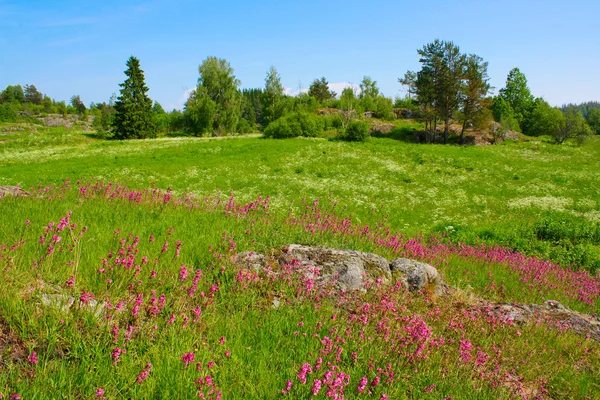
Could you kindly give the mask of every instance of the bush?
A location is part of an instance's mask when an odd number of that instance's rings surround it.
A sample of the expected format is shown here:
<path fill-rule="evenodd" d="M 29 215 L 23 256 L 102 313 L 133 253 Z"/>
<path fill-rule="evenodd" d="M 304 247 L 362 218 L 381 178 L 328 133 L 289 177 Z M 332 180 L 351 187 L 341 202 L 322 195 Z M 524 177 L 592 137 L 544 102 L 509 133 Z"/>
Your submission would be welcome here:
<path fill-rule="evenodd" d="M 369 131 L 369 127 L 367 123 L 360 121 L 351 121 L 348 125 L 342 138 L 343 140 L 350 141 L 362 142 L 366 141 L 369 136 L 370 136 Z"/>
<path fill-rule="evenodd" d="M 243 118 L 239 118 L 236 130 L 238 133 L 245 134 L 251 133 L 255 131 L 254 126 L 247 120 Z"/>
<path fill-rule="evenodd" d="M 0 122 L 13 122 L 17 121 L 18 117 L 18 106 L 14 105 L 11 103 L 6 103 L 4 104 L 0 104 Z"/>
<path fill-rule="evenodd" d="M 269 124 L 264 131 L 264 136 L 268 138 L 278 138 L 276 139 L 290 138 L 302 136 L 307 137 L 315 137 L 320 135 L 323 131 L 323 125 L 315 115 L 304 112 L 294 112 L 283 117 Z"/>

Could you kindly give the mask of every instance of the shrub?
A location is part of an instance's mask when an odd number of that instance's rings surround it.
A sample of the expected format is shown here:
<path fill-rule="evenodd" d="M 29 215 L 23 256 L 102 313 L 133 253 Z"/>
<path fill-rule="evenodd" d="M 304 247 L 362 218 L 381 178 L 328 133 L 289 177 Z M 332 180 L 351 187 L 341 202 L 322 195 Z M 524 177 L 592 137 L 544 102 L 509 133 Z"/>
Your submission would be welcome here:
<path fill-rule="evenodd" d="M 18 117 L 18 115 L 17 106 L 12 104 L 13 103 L 7 103 L 3 104 L 0 104 L 0 122 L 13 122 L 17 121 Z"/>
<path fill-rule="evenodd" d="M 239 133 L 246 134 L 251 133 L 255 130 L 252 124 L 247 120 L 243 118 L 239 118 L 236 130 Z"/>
<path fill-rule="evenodd" d="M 315 115 L 304 112 L 294 112 L 283 117 L 275 121 L 268 125 L 264 132 L 264 136 L 268 138 L 276 138 L 280 139 L 297 137 L 301 136 L 308 137 L 315 137 L 320 135 L 323 131 L 323 125 Z"/>
<path fill-rule="evenodd" d="M 351 121 L 348 125 L 342 138 L 347 141 L 352 141 L 361 142 L 366 141 L 369 136 L 369 128 L 367 123 L 360 121 Z"/>

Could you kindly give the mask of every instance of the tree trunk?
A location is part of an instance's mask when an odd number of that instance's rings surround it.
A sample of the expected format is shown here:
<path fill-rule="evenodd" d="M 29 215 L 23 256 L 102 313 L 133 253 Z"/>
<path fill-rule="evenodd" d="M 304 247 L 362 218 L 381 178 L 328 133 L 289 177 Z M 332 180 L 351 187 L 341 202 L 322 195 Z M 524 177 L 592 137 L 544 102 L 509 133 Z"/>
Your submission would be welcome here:
<path fill-rule="evenodd" d="M 433 134 L 433 143 L 436 144 L 437 142 L 437 117 L 434 117 Z"/>
<path fill-rule="evenodd" d="M 444 137 L 444 144 L 447 144 L 447 139 L 449 127 L 449 120 L 447 119 L 445 120 Z"/>
<path fill-rule="evenodd" d="M 464 119 L 461 131 L 460 140 L 460 144 L 463 145 L 464 143 L 464 134 L 467 121 L 465 120 Z"/>

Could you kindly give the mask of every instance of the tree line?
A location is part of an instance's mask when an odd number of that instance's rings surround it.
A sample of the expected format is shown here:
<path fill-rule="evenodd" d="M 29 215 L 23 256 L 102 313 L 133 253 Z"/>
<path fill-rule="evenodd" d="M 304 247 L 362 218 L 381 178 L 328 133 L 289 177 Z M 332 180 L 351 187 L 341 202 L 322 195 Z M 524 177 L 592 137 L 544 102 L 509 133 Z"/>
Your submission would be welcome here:
<path fill-rule="evenodd" d="M 556 108 L 531 93 L 525 76 L 517 67 L 508 74 L 505 86 L 494 96 L 489 82 L 488 63 L 476 54 L 465 54 L 452 42 L 436 40 L 417 50 L 421 70 L 406 72 L 398 82 L 407 88 L 407 96 L 393 100 L 382 95 L 375 81 L 365 75 L 358 88 L 348 86 L 339 95 L 331 90 L 325 77 L 315 79 L 306 91 L 302 91 L 296 96 L 286 95 L 279 72 L 273 66 L 266 72 L 264 88 L 241 89 L 233 67 L 224 59 L 209 57 L 200 64 L 197 85 L 190 93 L 182 111 L 166 112 L 161 105 L 149 98 L 143 70 L 138 59 L 132 56 L 126 62 L 125 81 L 120 84 L 120 92 L 105 103 L 90 104 L 88 109 L 77 95 L 72 97 L 70 103 L 58 102 L 39 92 L 33 85 L 9 86 L 0 94 L 0 121 L 8 121 L 41 113 L 93 115 L 95 128 L 106 136 L 118 139 L 152 138 L 166 133 L 183 131 L 191 135 L 223 135 L 261 131 L 271 137 L 316 136 L 327 130 L 337 130 L 348 138 L 362 137 L 366 124 L 359 124 L 365 115 L 387 120 L 402 116 L 416 117 L 425 123 L 424 141 L 430 143 L 448 143 L 450 137 L 459 125 L 458 142 L 464 143 L 466 129 L 488 130 L 495 141 L 505 136 L 511 130 L 530 135 L 552 135 L 558 144 L 570 139 L 580 139 L 594 131 L 600 134 L 600 105 L 593 102 Z"/>

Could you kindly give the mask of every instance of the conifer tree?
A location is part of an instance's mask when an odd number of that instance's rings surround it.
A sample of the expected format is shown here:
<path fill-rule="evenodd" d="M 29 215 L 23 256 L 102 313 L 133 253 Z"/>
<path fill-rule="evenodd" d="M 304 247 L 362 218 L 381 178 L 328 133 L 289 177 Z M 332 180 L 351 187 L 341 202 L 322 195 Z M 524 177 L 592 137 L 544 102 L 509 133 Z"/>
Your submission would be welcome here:
<path fill-rule="evenodd" d="M 128 139 L 137 139 L 155 137 L 156 133 L 154 118 L 152 111 L 153 101 L 147 96 L 148 88 L 145 84 L 144 74 L 140 67 L 140 61 L 131 55 L 126 64 L 128 68 L 125 72 L 127 79 L 121 84 L 120 95 L 115 104 L 115 124 L 114 137 L 119 140 Z"/>

